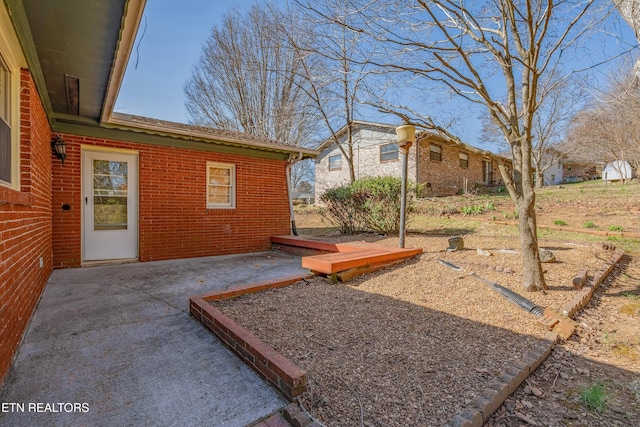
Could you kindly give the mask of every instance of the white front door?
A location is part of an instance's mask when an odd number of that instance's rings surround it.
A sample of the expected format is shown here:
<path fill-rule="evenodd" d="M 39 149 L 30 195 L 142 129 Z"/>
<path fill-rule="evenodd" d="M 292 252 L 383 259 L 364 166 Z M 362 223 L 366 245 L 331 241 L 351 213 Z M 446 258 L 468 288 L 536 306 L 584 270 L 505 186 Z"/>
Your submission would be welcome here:
<path fill-rule="evenodd" d="M 138 259 L 138 153 L 128 153 L 84 150 L 83 155 L 83 261 L 130 259 Z"/>

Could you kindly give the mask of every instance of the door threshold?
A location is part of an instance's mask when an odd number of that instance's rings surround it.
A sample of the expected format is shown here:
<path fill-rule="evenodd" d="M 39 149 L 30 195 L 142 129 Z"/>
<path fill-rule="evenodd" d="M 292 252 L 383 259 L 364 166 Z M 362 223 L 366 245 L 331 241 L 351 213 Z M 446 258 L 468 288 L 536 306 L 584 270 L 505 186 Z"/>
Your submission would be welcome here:
<path fill-rule="evenodd" d="M 88 267 L 108 265 L 112 265 L 127 264 L 140 262 L 138 258 L 131 258 L 129 259 L 117 259 L 107 260 L 85 261 L 81 262 L 81 267 Z"/>

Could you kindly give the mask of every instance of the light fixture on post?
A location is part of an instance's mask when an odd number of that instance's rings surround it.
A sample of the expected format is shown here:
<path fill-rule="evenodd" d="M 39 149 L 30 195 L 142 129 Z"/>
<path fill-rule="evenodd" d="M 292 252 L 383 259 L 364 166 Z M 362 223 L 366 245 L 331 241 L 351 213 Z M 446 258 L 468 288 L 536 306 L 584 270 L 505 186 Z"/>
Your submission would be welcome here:
<path fill-rule="evenodd" d="M 401 206 L 400 219 L 399 242 L 399 247 L 404 248 L 405 244 L 405 234 L 407 191 L 408 156 L 411 147 L 415 139 L 415 126 L 410 124 L 396 127 L 396 134 L 399 150 L 402 155 L 401 176 Z"/>
<path fill-rule="evenodd" d="M 59 135 L 56 135 L 52 141 L 51 144 L 55 154 L 57 158 L 61 160 L 63 165 L 64 165 L 64 161 L 66 157 L 66 144 Z"/>

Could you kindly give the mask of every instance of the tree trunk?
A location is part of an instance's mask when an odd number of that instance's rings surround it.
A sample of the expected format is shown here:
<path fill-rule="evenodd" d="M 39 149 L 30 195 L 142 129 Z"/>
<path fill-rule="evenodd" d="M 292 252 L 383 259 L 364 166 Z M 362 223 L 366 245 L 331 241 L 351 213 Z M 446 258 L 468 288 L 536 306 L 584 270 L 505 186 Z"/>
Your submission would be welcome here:
<path fill-rule="evenodd" d="M 538 248 L 535 208 L 535 193 L 531 177 L 533 172 L 529 166 L 530 162 L 526 150 L 524 154 L 517 149 L 512 151 L 514 155 L 514 166 L 513 177 L 509 174 L 503 164 L 499 164 L 499 169 L 506 186 L 518 212 L 519 223 L 518 225 L 522 256 L 523 276 L 523 285 L 526 290 L 531 292 L 547 288 L 542 270 Z M 518 148 L 518 144 L 512 144 Z M 524 156 L 525 161 L 521 161 Z"/>
<path fill-rule="evenodd" d="M 544 173 L 539 171 L 540 170 L 536 170 L 536 180 L 535 184 L 536 188 L 542 188 L 544 185 Z"/>
<path fill-rule="evenodd" d="M 547 289 L 541 266 L 538 248 L 536 220 L 536 216 L 534 211 L 535 205 L 535 197 L 532 189 L 527 190 L 523 189 L 525 193 L 530 192 L 530 194 L 524 194 L 523 198 L 516 202 L 516 206 L 519 216 L 519 224 L 518 224 L 523 266 L 523 285 L 527 291 L 533 292 L 538 290 Z"/>

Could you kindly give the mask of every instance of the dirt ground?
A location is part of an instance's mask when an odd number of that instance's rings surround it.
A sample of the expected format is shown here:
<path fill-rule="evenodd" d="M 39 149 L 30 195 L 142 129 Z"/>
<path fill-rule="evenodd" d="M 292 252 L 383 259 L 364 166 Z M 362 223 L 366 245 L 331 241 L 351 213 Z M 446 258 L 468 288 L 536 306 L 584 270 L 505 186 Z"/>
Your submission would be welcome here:
<path fill-rule="evenodd" d="M 423 247 L 424 255 L 398 266 L 358 278 L 346 284 L 332 285 L 322 278 L 219 303 L 220 309 L 308 372 L 309 389 L 298 401 L 301 407 L 326 426 L 439 426 L 447 423 L 492 381 L 544 339 L 544 329 L 536 318 L 494 291 L 481 278 L 503 285 L 541 306 L 558 309 L 575 294 L 570 281 L 581 270 L 595 271 L 612 254 L 597 242 L 557 238 L 541 239 L 539 245 L 553 251 L 558 261 L 543 265 L 549 291 L 529 293 L 522 289 L 518 236 L 500 230 L 500 226 L 482 223 L 474 232 L 465 231 L 463 251 L 446 252 L 448 234 L 431 230 L 407 236 L 407 247 Z M 486 423 L 491 426 L 640 426 L 640 256 L 631 252 L 597 292 L 588 306 L 574 317 L 579 327 L 570 339 L 557 345 L 550 356 Z M 537 210 L 545 213 L 540 223 L 561 219 L 577 229 L 583 221 L 593 221 L 600 229 L 621 228 L 628 232 L 638 232 L 638 200 L 611 196 L 605 208 L 594 202 L 594 194 L 568 195 L 561 191 L 541 197 Z M 338 236 L 316 213 L 298 214 L 299 231 L 336 241 L 367 240 L 395 247 L 397 239 L 372 235 Z M 441 263 L 441 259 L 463 269 L 457 271 Z"/>

